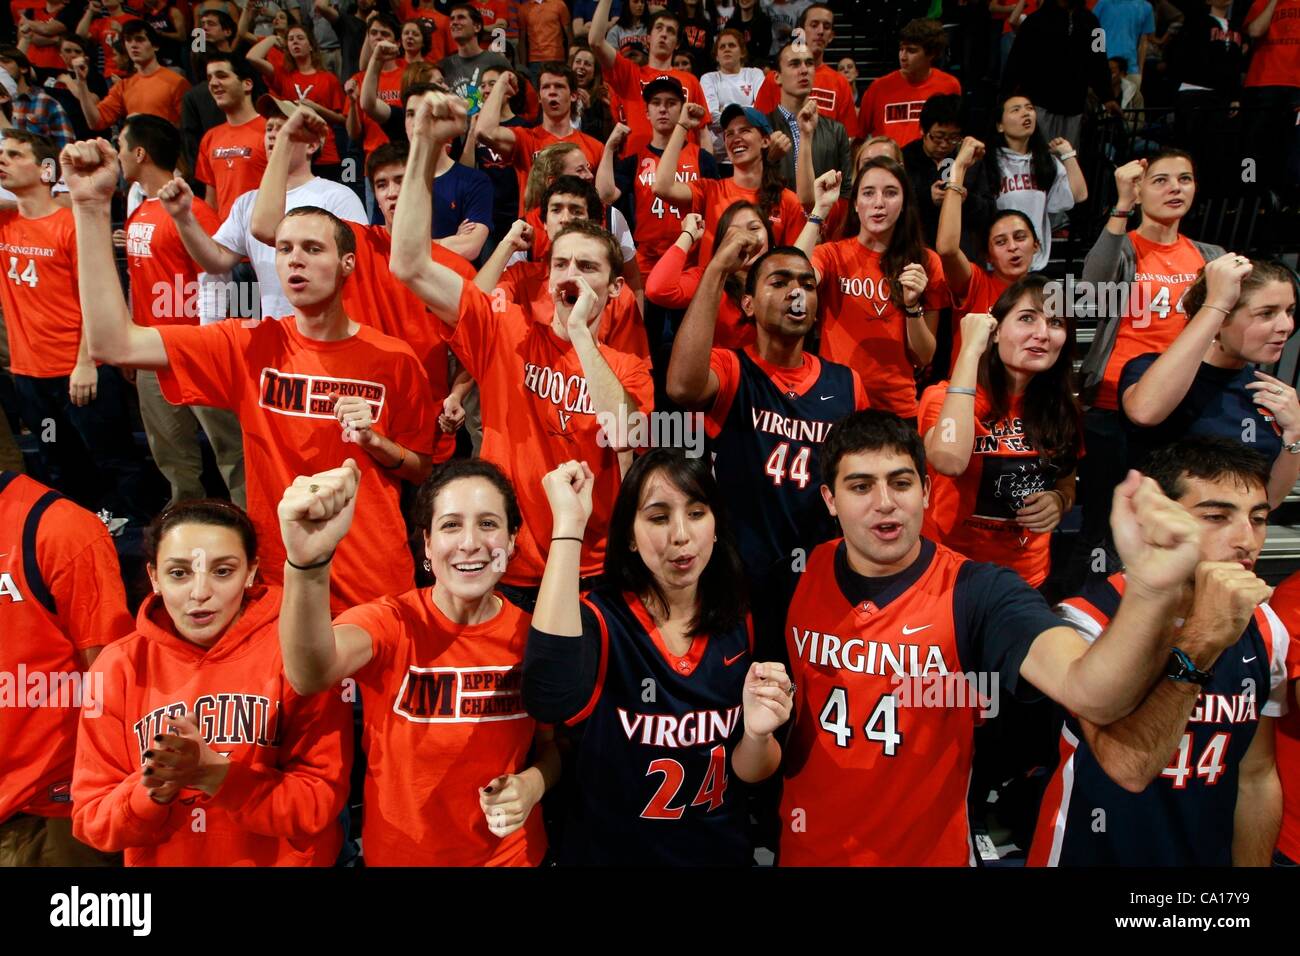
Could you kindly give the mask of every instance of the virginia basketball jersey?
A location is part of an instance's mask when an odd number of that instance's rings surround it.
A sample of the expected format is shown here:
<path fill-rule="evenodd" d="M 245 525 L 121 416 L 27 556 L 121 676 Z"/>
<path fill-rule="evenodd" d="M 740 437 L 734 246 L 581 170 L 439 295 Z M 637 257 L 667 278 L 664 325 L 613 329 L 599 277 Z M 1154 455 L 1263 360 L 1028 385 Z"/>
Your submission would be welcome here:
<path fill-rule="evenodd" d="M 740 371 L 737 389 L 726 418 L 713 439 L 714 473 L 727 498 L 740 556 L 750 577 L 761 577 L 778 565 L 790 566 L 794 547 L 812 547 L 835 536 L 838 530 L 821 497 L 820 448 L 832 424 L 856 411 L 854 374 L 848 367 L 820 359 L 819 377 L 801 395 L 781 389 L 745 350 L 738 350 Z"/>
<path fill-rule="evenodd" d="M 1154 865 L 1159 866 L 1230 866 L 1239 766 L 1255 735 L 1260 716 L 1278 716 L 1281 706 L 1271 701 L 1274 661 L 1285 661 L 1289 636 L 1268 604 L 1259 606 L 1239 641 L 1220 654 L 1168 766 L 1140 794 L 1127 791 L 1109 777 L 1086 742 L 1078 720 L 1069 714 L 1061 730 L 1060 762 L 1043 799 L 1028 864 L 1040 866 Z M 1108 625 L 1120 604 L 1125 580 L 1122 573 L 1086 586 L 1081 596 L 1063 601 L 1060 611 L 1092 640 Z"/>
<path fill-rule="evenodd" d="M 576 797 L 559 856 L 564 863 L 646 865 L 752 865 L 752 850 L 746 835 L 742 786 L 731 776 L 731 755 L 743 736 L 742 689 L 752 658 L 751 638 L 744 623 L 722 634 L 697 637 L 686 656 L 672 654 L 640 599 L 630 593 L 592 592 L 585 601 L 600 621 L 602 652 L 597 686 L 589 705 L 568 723 L 581 725 Z"/>
<path fill-rule="evenodd" d="M 980 693 L 960 673 L 981 667 L 954 610 L 963 567 L 980 567 L 954 552 L 923 538 L 919 559 L 873 600 L 854 604 L 841 584 L 844 541 L 822 543 L 812 554 L 789 610 L 786 627 L 791 676 L 797 686 L 796 711 L 785 751 L 785 781 L 781 807 L 780 865 L 835 865 L 966 865 L 974 862 L 966 806 Z M 934 694 L 952 693 L 948 707 Z M 954 704 L 960 694 L 966 705 Z"/>

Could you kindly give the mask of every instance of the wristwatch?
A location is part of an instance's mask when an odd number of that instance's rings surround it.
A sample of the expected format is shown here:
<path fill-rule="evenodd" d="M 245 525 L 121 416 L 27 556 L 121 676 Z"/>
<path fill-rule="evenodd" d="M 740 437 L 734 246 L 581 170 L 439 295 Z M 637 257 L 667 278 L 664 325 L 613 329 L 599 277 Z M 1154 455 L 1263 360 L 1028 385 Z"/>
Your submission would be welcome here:
<path fill-rule="evenodd" d="M 1212 673 L 1198 669 L 1189 656 L 1179 648 L 1175 647 L 1171 649 L 1171 655 L 1165 676 L 1174 681 L 1196 684 L 1202 687 L 1206 686 L 1212 678 Z"/>
<path fill-rule="evenodd" d="M 1300 454 L 1300 440 L 1287 444 L 1282 445 L 1288 453 L 1293 454 Z"/>

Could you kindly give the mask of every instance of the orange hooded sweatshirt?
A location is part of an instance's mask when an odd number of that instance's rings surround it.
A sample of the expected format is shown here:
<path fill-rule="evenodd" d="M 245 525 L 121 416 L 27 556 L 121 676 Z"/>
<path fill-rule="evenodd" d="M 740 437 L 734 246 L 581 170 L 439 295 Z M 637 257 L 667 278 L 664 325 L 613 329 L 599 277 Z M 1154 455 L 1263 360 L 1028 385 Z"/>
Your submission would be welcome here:
<path fill-rule="evenodd" d="M 152 594 L 139 609 L 136 632 L 105 649 L 92 667 L 103 674 L 102 715 L 83 707 L 72 786 L 74 835 L 102 851 L 124 851 L 127 866 L 332 866 L 343 841 L 339 815 L 347 795 L 352 752 L 352 711 L 337 688 L 304 698 L 295 692 L 284 675 L 277 631 L 281 590 L 260 585 L 250 589 L 242 614 L 208 650 L 178 637 L 160 597 Z M 154 736 L 166 732 L 165 717 L 193 713 L 209 746 L 232 759 L 229 771 L 215 797 L 188 788 L 167 805 L 154 802 L 141 784 L 143 753 L 152 746 Z"/>

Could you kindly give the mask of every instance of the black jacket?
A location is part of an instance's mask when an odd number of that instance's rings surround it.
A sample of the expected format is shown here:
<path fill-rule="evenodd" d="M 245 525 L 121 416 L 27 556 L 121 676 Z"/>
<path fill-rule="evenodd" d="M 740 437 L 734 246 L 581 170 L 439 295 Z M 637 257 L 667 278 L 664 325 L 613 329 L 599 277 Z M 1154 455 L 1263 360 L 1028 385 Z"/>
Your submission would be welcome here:
<path fill-rule="evenodd" d="M 1019 92 L 1030 98 L 1037 107 L 1062 115 L 1079 115 L 1086 111 L 1086 93 L 1090 87 L 1103 103 L 1114 99 L 1104 47 L 1099 51 L 1093 51 L 1101 29 L 1098 19 L 1080 3 L 1075 9 L 1063 8 L 1052 2 L 1024 19 L 1018 31 L 1003 74 L 1002 93 Z"/>
<path fill-rule="evenodd" d="M 1187 83 L 1224 93 L 1239 94 L 1241 89 L 1241 77 L 1245 69 L 1245 35 L 1230 23 L 1226 33 L 1217 20 L 1205 11 L 1187 18 L 1170 43 L 1166 56 L 1170 77 L 1179 83 Z"/>

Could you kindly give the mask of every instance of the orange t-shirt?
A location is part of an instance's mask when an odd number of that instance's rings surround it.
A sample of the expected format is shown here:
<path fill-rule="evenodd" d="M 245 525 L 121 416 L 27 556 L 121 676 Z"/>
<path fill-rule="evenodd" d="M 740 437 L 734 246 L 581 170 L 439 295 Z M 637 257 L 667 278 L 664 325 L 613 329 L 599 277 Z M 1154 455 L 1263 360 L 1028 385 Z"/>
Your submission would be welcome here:
<path fill-rule="evenodd" d="M 1253 46 L 1244 86 L 1249 87 L 1271 86 L 1300 87 L 1300 0 L 1278 0 L 1268 28 L 1263 36 L 1250 42 Z M 1249 23 L 1260 15 L 1268 4 L 1268 0 L 1255 0 L 1246 14 L 1245 23 Z"/>
<path fill-rule="evenodd" d="M 215 187 L 217 195 L 217 211 L 222 220 L 226 218 L 235 200 L 246 192 L 257 189 L 268 161 L 265 149 L 265 118 L 259 115 L 244 123 L 236 125 L 225 122 L 207 131 L 201 139 L 195 170 L 195 178 L 204 183 Z"/>
<path fill-rule="evenodd" d="M 524 198 L 528 176 L 537 154 L 546 147 L 562 142 L 573 143 L 579 147 L 591 166 L 593 174 L 599 164 L 604 145 L 592 137 L 576 129 L 562 137 L 558 137 L 541 127 L 532 127 L 509 127 L 515 138 L 515 148 L 511 162 L 517 174 L 519 194 L 519 212 L 521 217 L 525 211 Z"/>
<path fill-rule="evenodd" d="M 296 70 L 287 71 L 278 68 L 268 80 L 268 85 L 277 96 L 291 102 L 309 101 L 339 113 L 346 113 L 348 100 L 338 79 L 331 71 L 319 69 L 309 75 Z M 323 165 L 336 165 L 341 161 L 332 125 L 331 132 L 326 137 L 315 161 Z"/>
<path fill-rule="evenodd" d="M 811 260 L 820 274 L 818 304 L 822 323 L 821 356 L 857 370 L 867 388 L 871 407 L 893 412 L 907 419 L 917 414 L 914 362 L 906 347 L 906 318 L 900 304 L 892 301 L 889 283 L 880 268 L 880 254 L 867 249 L 856 237 L 816 246 Z M 926 248 L 924 266 L 929 280 L 919 303 L 927 311 L 941 308 L 949 304 L 939 256 Z"/>
<path fill-rule="evenodd" d="M 397 66 L 390 70 L 380 72 L 377 87 L 377 98 L 388 104 L 391 110 L 403 111 L 401 96 L 401 81 L 404 70 L 404 61 L 399 59 Z M 380 146 L 389 141 L 389 137 L 382 127 L 364 111 L 360 109 L 358 101 L 349 99 L 348 108 L 357 111 L 361 123 L 363 138 L 363 150 L 368 155 Z M 365 75 L 362 71 L 354 74 L 353 78 L 359 91 Z"/>
<path fill-rule="evenodd" d="M 406 342 L 420 360 L 429 379 L 433 409 L 436 416 L 449 392 L 448 367 L 448 349 L 439 329 L 440 322 L 411 290 L 391 276 L 388 263 L 391 251 L 391 236 L 385 226 L 351 224 L 357 244 L 355 269 L 343 287 L 343 308 L 354 321 L 373 326 L 383 333 Z M 436 242 L 431 242 L 432 259 L 472 281 L 476 272 L 468 261 Z M 445 434 L 440 430 L 435 433 L 434 462 L 441 462 L 450 458 L 455 452 L 455 434 Z"/>
<path fill-rule="evenodd" d="M 701 264 L 706 264 L 712 255 L 718 221 L 729 205 L 742 200 L 758 204 L 760 191 L 739 186 L 733 178 L 723 179 L 697 179 L 687 184 L 691 190 L 693 198 L 693 210 L 705 217 L 704 233 L 698 246 Z M 806 224 L 806 215 L 795 193 L 788 189 L 783 189 L 779 206 L 772 209 L 769 218 L 773 239 L 773 246 L 793 245 Z"/>
<path fill-rule="evenodd" d="M 707 103 L 698 79 L 691 73 L 675 70 L 658 70 L 647 65 L 639 66 L 619 53 L 613 65 L 604 71 L 604 81 L 613 95 L 611 105 L 617 119 L 629 126 L 631 131 L 623 147 L 625 154 L 640 151 L 651 141 L 653 132 L 641 92 L 646 84 L 662 76 L 669 76 L 679 81 L 685 90 L 688 102 L 703 106 L 705 111 L 700 128 L 707 127 L 712 119 Z M 688 142 L 699 145 L 699 133 L 697 128 L 688 134 Z"/>
<path fill-rule="evenodd" d="M 422 20 L 429 26 L 432 34 L 430 51 L 428 57 L 430 61 L 436 63 L 458 49 L 451 35 L 449 17 L 430 7 L 418 7 L 410 0 L 403 0 L 398 6 L 399 17 L 402 22 L 415 19 Z"/>
<path fill-rule="evenodd" d="M 348 610 L 335 623 L 363 628 L 371 637 L 372 657 L 354 676 L 362 690 L 364 743 L 368 759 L 362 841 L 367 866 L 537 866 L 545 853 L 546 841 L 540 805 L 531 811 L 522 828 L 502 840 L 489 831 L 477 791 L 502 774 L 527 770 L 537 724 L 523 708 L 522 668 L 530 617 L 503 598 L 497 616 L 477 625 L 459 625 L 448 619 L 432 600 L 431 589 L 415 589 Z"/>
<path fill-rule="evenodd" d="M 103 54 L 104 70 L 105 76 L 122 76 L 127 75 L 116 65 L 113 45 L 120 37 L 121 28 L 126 22 L 137 18 L 135 14 L 124 11 L 115 15 L 99 17 L 92 21 L 89 30 L 90 37 L 100 44 Z"/>
<path fill-rule="evenodd" d="M 974 560 L 997 563 L 1015 571 L 1033 588 L 1045 581 L 1050 567 L 1050 533 L 1031 532 L 1016 523 L 1013 517 L 1027 495 L 1055 488 L 1059 469 L 1043 462 L 1024 434 L 1021 412 L 1022 396 L 1012 396 L 1005 417 L 993 420 L 987 394 L 980 388 L 974 404 L 974 447 L 968 466 L 961 476 L 945 476 L 927 465 L 931 486 L 930 505 L 926 512 L 922 534 Z M 949 383 L 945 380 L 926 389 L 919 404 L 918 431 L 923 437 L 929 429 L 937 426 Z"/>
<path fill-rule="evenodd" d="M 887 135 L 901 147 L 921 137 L 920 115 L 925 102 L 932 96 L 942 94 L 961 94 L 961 84 L 955 77 L 941 70 L 932 69 L 930 74 L 922 83 L 914 84 L 899 71 L 895 71 L 873 82 L 862 95 L 858 120 L 860 133 L 864 138 L 874 135 Z"/>
<path fill-rule="evenodd" d="M 1182 306 L 1183 296 L 1205 264 L 1204 258 L 1192 241 L 1182 235 L 1172 244 L 1160 244 L 1147 240 L 1135 230 L 1128 234 L 1136 254 L 1134 280 L 1130 288 L 1128 314 L 1121 318 L 1112 350 L 1092 404 L 1099 408 L 1114 410 L 1118 408 L 1118 385 L 1125 363 L 1139 355 L 1166 350 L 1186 326 L 1187 317 Z"/>
<path fill-rule="evenodd" d="M 28 59 L 32 66 L 41 69 L 65 69 L 65 65 L 59 52 L 60 44 L 41 46 L 31 43 L 25 52 Z M 46 4 L 42 3 L 27 8 L 32 10 L 32 20 L 36 23 L 48 23 L 56 19 L 56 15 L 50 13 L 46 8 Z M 19 21 L 13 21 L 16 28 Z"/>
<path fill-rule="evenodd" d="M 114 546 L 101 520 L 61 496 L 48 506 L 36 526 L 33 563 L 25 555 L 24 531 L 33 508 L 51 489 L 25 476 L 0 471 L 0 647 L 0 671 L 13 681 L 0 706 L 0 822 L 20 812 L 47 817 L 69 817 L 72 810 L 70 791 L 79 714 L 82 703 L 92 708 L 103 700 L 93 681 L 85 679 L 78 653 L 111 643 L 133 630 Z M 46 685 L 53 693 L 49 698 L 29 699 L 29 687 L 49 675 Z M 17 677 L 25 667 L 27 678 Z"/>
<path fill-rule="evenodd" d="M 686 268 L 687 254 L 678 246 L 674 244 L 669 246 L 645 279 L 645 295 L 648 301 L 665 308 L 685 310 L 690 306 L 703 275 L 704 266 Z M 741 349 L 754 343 L 756 339 L 756 325 L 753 319 L 744 315 L 732 297 L 724 293 L 720 300 L 716 321 L 713 343 L 714 349 Z"/>
<path fill-rule="evenodd" d="M 174 222 L 156 198 L 149 198 L 140 204 L 126 220 L 125 229 L 127 236 L 126 256 L 133 320 L 138 325 L 196 324 L 200 318 L 198 277 L 201 270 L 186 251 Z M 194 216 L 206 234 L 213 235 L 221 224 L 215 211 L 204 202 L 193 204 Z"/>
<path fill-rule="evenodd" d="M 853 90 L 846 78 L 833 67 L 823 62 L 815 71 L 810 96 L 818 105 L 819 114 L 844 124 L 849 140 L 859 137 L 859 120 L 855 110 Z M 775 71 L 769 70 L 756 96 L 754 107 L 766 115 L 775 111 L 780 102 L 780 85 Z"/>
<path fill-rule="evenodd" d="M 952 299 L 952 332 L 951 363 L 955 363 L 960 352 L 961 344 L 961 319 L 969 313 L 988 313 L 1002 293 L 1010 284 L 976 264 L 970 264 L 971 275 L 966 292 L 959 303 L 954 292 Z"/>
<path fill-rule="evenodd" d="M 241 614 L 208 649 L 179 637 L 159 595 L 149 595 L 139 611 L 135 633 L 105 649 L 92 668 L 103 680 L 102 714 L 83 713 L 73 783 L 75 836 L 104 851 L 125 851 L 126 866 L 332 866 L 344 839 L 338 817 L 347 797 L 353 735 L 351 709 L 339 687 L 304 697 L 294 691 L 284 673 L 278 634 L 280 590 L 259 584 L 248 590 Z M 154 735 L 167 733 L 166 717 L 193 714 L 207 745 L 231 759 L 227 775 L 214 797 L 186 788 L 169 804 L 156 804 L 141 785 L 143 753 L 152 747 Z M 203 827 L 194 827 L 200 809 Z"/>
<path fill-rule="evenodd" d="M 621 479 L 617 453 L 603 438 L 581 365 L 572 344 L 557 337 L 548 324 L 531 319 L 518 305 L 496 308 L 494 300 L 467 281 L 462 291 L 456 328 L 442 327 L 454 353 L 479 385 L 483 429 L 482 457 L 499 465 L 514 484 L 524 522 L 503 581 L 516 587 L 539 585 L 551 536 L 552 516 L 542 485 L 543 476 L 567 460 L 585 460 L 595 475 L 592 515 L 588 523 L 579 571 L 587 577 L 603 570 L 606 532 Z M 653 405 L 653 385 L 647 361 L 601 345 L 600 352 L 640 411 L 648 413 Z"/>
<path fill-rule="evenodd" d="M 98 106 L 101 123 L 93 128 L 101 130 L 118 123 L 124 117 L 139 113 L 146 113 L 162 117 L 174 125 L 179 125 L 182 100 L 191 85 L 185 78 L 165 67 L 161 67 L 150 75 L 138 74 L 128 76 L 111 87 Z"/>
<path fill-rule="evenodd" d="M 658 197 L 653 192 L 661 155 L 648 146 L 634 154 L 624 154 L 635 158 L 635 176 L 633 180 L 634 225 L 633 232 L 636 244 L 638 265 L 643 276 L 649 275 L 655 265 L 681 234 L 683 219 L 692 210 L 684 205 L 679 206 Z M 673 173 L 675 181 L 687 184 L 699 180 L 701 172 L 699 147 L 688 143 L 681 149 L 677 168 Z"/>
<path fill-rule="evenodd" d="M 618 351 L 649 360 L 649 348 L 643 319 L 634 294 L 625 282 L 618 296 L 608 300 L 597 333 L 598 341 Z M 544 261 L 518 262 L 504 272 L 498 285 L 505 293 L 509 301 L 524 308 L 532 319 L 549 325 L 554 315 L 554 303 L 549 290 L 549 263 Z"/>
<path fill-rule="evenodd" d="M 564 61 L 566 53 L 566 29 L 570 24 L 569 8 L 563 0 L 521 0 L 517 6 L 521 30 L 525 32 L 528 46 L 528 59 L 530 63 L 549 61 Z"/>
<path fill-rule="evenodd" d="M 5 278 L 0 283 L 0 297 L 9 337 L 11 373 L 48 379 L 70 375 L 75 366 L 82 333 L 82 318 L 79 297 L 75 228 L 71 209 L 61 208 L 39 219 L 24 219 L 17 210 L 0 212 L 0 264 Z"/>
<path fill-rule="evenodd" d="M 241 422 L 247 477 L 247 510 L 259 534 L 262 578 L 279 584 L 285 559 L 276 510 L 285 488 L 297 477 L 340 466 L 349 457 L 355 459 L 363 475 L 352 526 L 333 559 L 331 606 L 337 611 L 412 586 L 414 567 L 406 543 L 399 497 L 402 483 L 393 470 L 381 468 L 367 452 L 348 442 L 333 412 L 336 394 L 362 396 L 370 403 L 375 431 L 403 447 L 427 455 L 433 451 L 435 416 L 430 407 L 428 378 L 410 347 L 363 324 L 349 339 L 322 342 L 303 337 L 293 318 L 264 320 L 251 327 L 234 318 L 205 326 L 161 326 L 170 366 L 157 370 L 163 395 L 174 404 L 213 406 L 234 411 Z"/>

